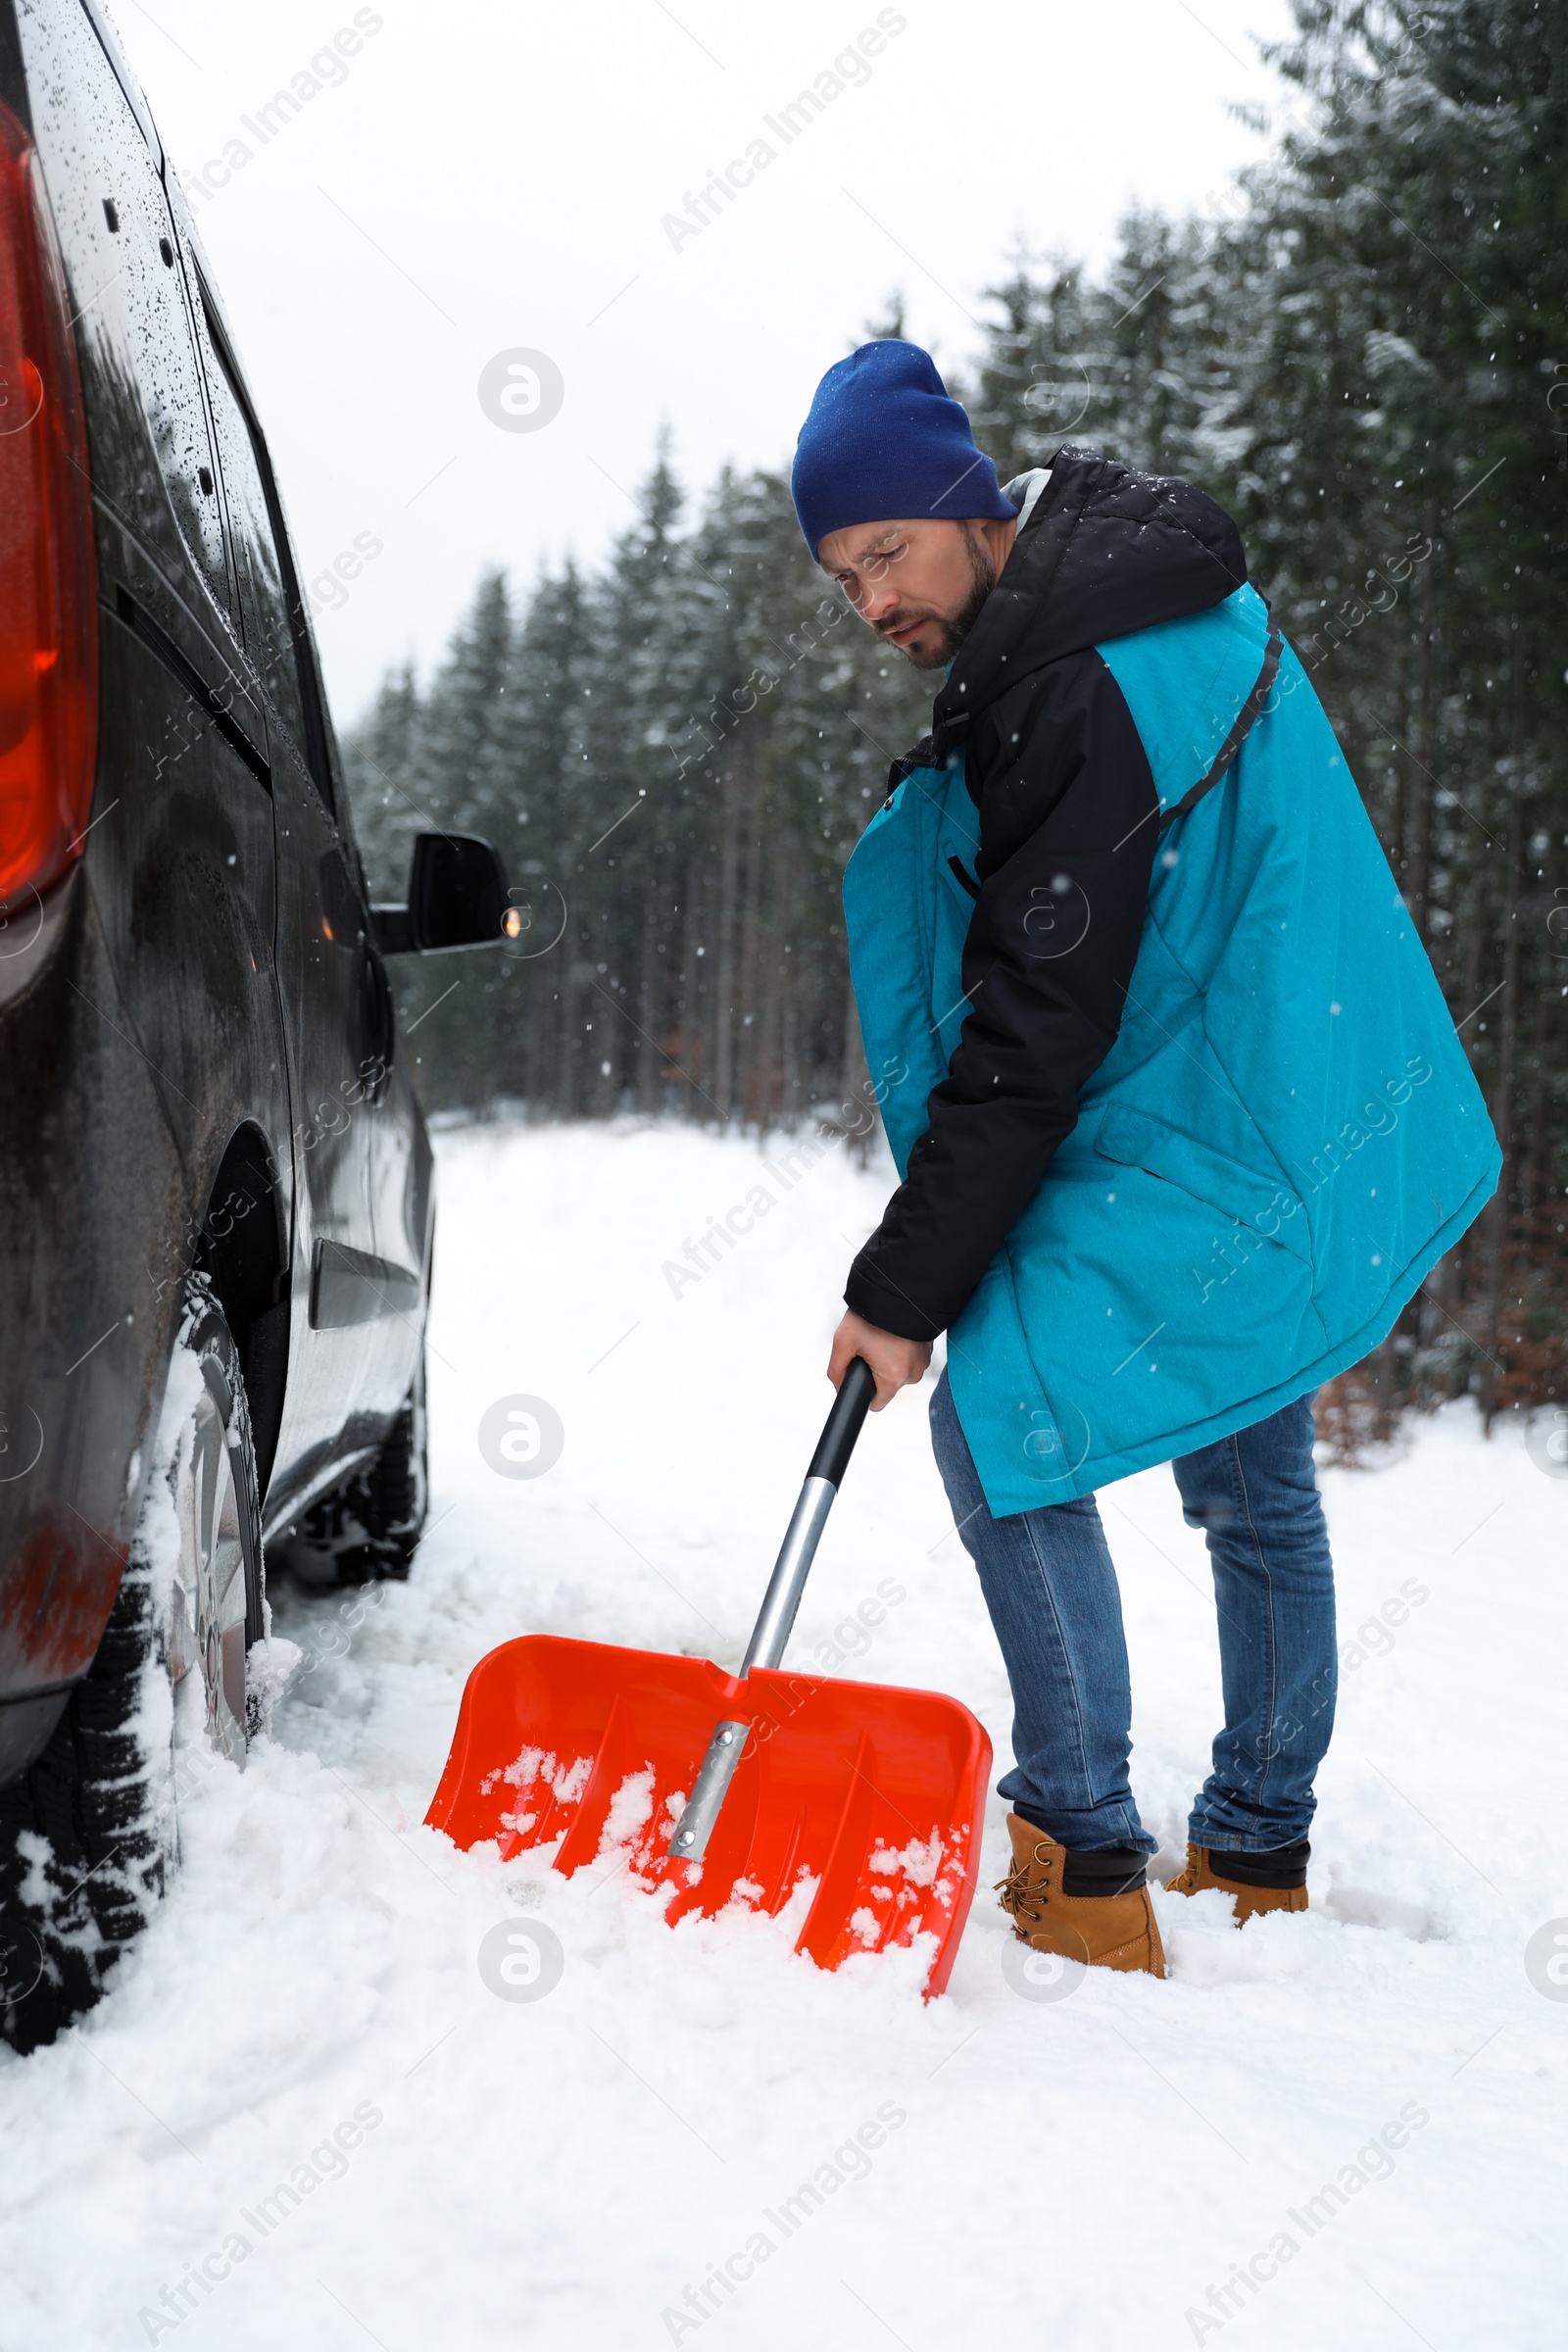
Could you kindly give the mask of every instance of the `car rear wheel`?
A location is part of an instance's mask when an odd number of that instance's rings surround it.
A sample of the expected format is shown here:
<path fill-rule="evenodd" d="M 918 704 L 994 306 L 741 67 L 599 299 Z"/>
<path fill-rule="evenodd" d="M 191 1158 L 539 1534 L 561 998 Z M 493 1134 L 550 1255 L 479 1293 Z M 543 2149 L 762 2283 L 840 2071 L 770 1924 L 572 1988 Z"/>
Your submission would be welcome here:
<path fill-rule="evenodd" d="M 208 1742 L 242 1768 L 255 1712 L 247 1693 L 247 1662 L 251 1648 L 267 1632 L 258 1485 L 248 1406 L 234 1343 L 221 1310 L 204 1286 L 193 1286 L 193 1300 L 182 1343 L 185 1389 L 174 1415 L 170 1484 L 178 1543 L 172 1548 L 172 1588 L 164 1604 L 168 1627 L 166 1642 L 170 1679 L 176 1684 L 195 1667 L 203 1674 Z"/>
<path fill-rule="evenodd" d="M 256 1708 L 245 1682 L 249 1647 L 264 1635 L 266 1614 L 258 1487 L 247 1403 L 234 1340 L 210 1286 L 193 1276 L 188 1289 L 140 1520 L 111 1617 L 89 1672 L 74 1690 L 45 1750 L 28 1770 L 0 1790 L 0 2035 L 24 2053 L 49 2041 L 99 1998 L 117 1962 L 147 1922 L 177 1853 L 172 1688 L 187 1672 L 201 1672 L 208 1754 L 242 1765 Z"/>

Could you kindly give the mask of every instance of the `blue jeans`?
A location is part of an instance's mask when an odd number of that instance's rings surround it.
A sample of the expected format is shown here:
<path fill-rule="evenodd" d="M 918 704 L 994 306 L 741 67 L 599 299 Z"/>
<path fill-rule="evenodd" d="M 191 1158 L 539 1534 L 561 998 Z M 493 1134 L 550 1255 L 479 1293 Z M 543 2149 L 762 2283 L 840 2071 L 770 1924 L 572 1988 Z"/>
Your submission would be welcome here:
<path fill-rule="evenodd" d="M 1332 1560 L 1313 1469 L 1310 1398 L 1301 1398 L 1250 1428 L 1172 1463 L 1186 1520 L 1205 1530 L 1215 1582 L 1225 1724 L 1212 1746 L 1212 1770 L 1189 1817 L 1193 1841 L 1229 1851 L 1263 1852 L 1305 1838 L 1314 1808 L 1312 1782 L 1332 1731 L 1337 1666 Z M 1015 1701 L 1012 1765 L 998 1792 L 1071 1850 L 1123 1845 L 1153 1853 L 1157 1842 L 1143 1826 L 1129 1787 L 1131 1692 L 1118 1586 L 1093 1494 L 996 1519 L 990 1512 L 943 1373 L 930 1406 L 934 1450 L 961 1540 L 974 1560 Z"/>

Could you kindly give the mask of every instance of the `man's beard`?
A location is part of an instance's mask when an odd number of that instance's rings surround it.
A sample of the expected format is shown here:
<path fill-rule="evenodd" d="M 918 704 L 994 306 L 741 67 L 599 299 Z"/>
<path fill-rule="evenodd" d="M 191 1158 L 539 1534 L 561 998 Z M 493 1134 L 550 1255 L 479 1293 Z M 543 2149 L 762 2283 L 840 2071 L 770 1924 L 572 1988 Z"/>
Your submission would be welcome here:
<path fill-rule="evenodd" d="M 889 616 L 879 633 L 885 635 L 915 620 L 936 620 L 940 632 L 935 650 L 928 652 L 911 647 L 895 648 L 916 668 L 933 669 L 949 665 L 972 628 L 994 586 L 997 576 L 984 546 L 965 536 L 965 545 L 971 572 L 970 591 L 956 615 L 949 616 L 930 612 L 923 613 L 900 611 Z"/>

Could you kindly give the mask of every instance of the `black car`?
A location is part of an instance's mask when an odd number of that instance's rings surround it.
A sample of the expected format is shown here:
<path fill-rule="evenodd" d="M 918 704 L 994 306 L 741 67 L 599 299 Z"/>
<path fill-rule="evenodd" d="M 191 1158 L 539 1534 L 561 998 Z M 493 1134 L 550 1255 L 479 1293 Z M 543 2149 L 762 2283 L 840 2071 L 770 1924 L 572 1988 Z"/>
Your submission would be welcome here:
<path fill-rule="evenodd" d="M 265 1625 L 264 1545 L 293 1536 L 326 1574 L 405 1573 L 424 1513 L 423 1354 L 433 1236 L 432 1156 L 396 1023 L 383 955 L 499 942 L 516 920 L 495 852 L 472 837 L 420 836 L 407 907 L 369 906 L 309 619 L 265 443 L 213 281 L 140 90 L 94 0 L 0 0 L 0 2033 L 28 2049 L 88 2004 L 157 1895 L 172 1842 L 168 1742 L 147 1733 L 172 1679 L 201 1673 L 210 1740 L 238 1765 L 254 1723 L 246 1661 Z"/>

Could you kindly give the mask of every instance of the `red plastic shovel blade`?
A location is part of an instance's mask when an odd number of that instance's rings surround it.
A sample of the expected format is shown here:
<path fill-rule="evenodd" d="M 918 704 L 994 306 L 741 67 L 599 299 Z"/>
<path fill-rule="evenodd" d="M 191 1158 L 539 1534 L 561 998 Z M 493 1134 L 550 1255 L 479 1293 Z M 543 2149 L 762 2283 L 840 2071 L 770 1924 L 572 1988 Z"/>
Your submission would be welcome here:
<path fill-rule="evenodd" d="M 734 1896 L 774 1915 L 808 1877 L 815 1885 L 796 1946 L 829 1970 L 853 1954 L 935 1939 L 926 1997 L 945 1988 L 974 1891 L 992 1746 L 970 1710 L 944 1694 L 758 1669 L 743 1682 L 701 1659 L 536 1635 L 503 1644 L 478 1662 L 466 1687 L 453 1746 L 426 1820 L 465 1848 L 494 1838 L 503 1857 L 561 1838 L 553 1867 L 565 1873 L 631 1845 L 630 1871 L 645 1884 L 675 1886 L 665 1916 L 672 1921 L 693 1908 L 711 1916 Z M 669 1860 L 664 1851 L 716 1722 L 749 1719 L 754 1726 L 702 1864 Z"/>

